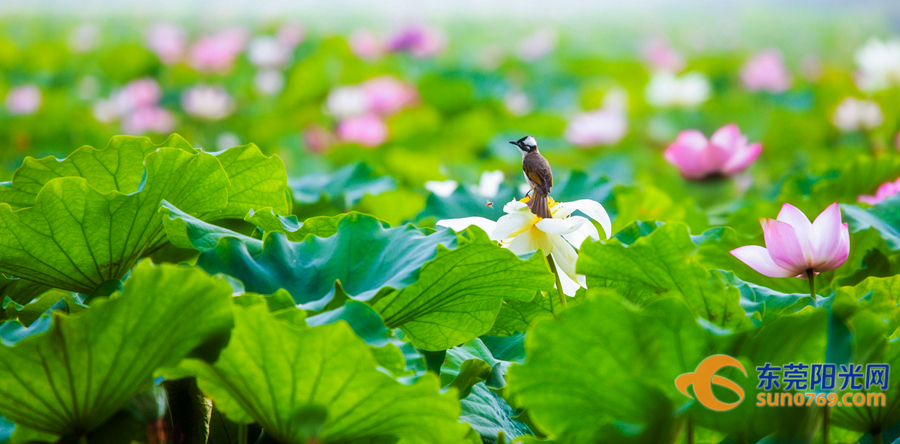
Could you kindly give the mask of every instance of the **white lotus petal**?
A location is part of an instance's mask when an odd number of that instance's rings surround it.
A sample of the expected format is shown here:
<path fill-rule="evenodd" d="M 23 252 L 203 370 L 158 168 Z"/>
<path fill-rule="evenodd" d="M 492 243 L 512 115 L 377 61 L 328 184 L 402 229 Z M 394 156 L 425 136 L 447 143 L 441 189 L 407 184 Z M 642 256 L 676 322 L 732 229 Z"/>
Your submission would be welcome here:
<path fill-rule="evenodd" d="M 485 171 L 481 175 L 478 187 L 478 194 L 488 198 L 491 198 L 497 195 L 499 188 L 505 177 L 503 172 L 499 170 L 495 171 Z"/>
<path fill-rule="evenodd" d="M 535 225 L 538 229 L 546 233 L 559 236 L 575 232 L 585 223 L 588 223 L 587 219 L 578 216 L 564 219 L 552 218 L 539 220 Z"/>
<path fill-rule="evenodd" d="M 579 229 L 572 233 L 564 235 L 562 236 L 575 247 L 580 249 L 584 241 L 588 238 L 595 240 L 599 240 L 599 234 L 595 226 L 591 223 L 584 223 Z"/>
<path fill-rule="evenodd" d="M 528 210 L 530 212 L 528 208 L 527 204 L 518 200 L 513 200 L 504 205 L 503 211 L 507 213 L 520 212 L 524 210 Z"/>
<path fill-rule="evenodd" d="M 609 216 L 601 204 L 595 201 L 588 199 L 583 199 L 571 202 L 562 202 L 558 204 L 554 218 L 565 217 L 572 214 L 576 209 L 598 222 L 604 230 L 608 240 L 611 235 L 611 222 Z"/>
<path fill-rule="evenodd" d="M 497 222 L 495 229 L 490 233 L 491 239 L 498 240 L 502 240 L 512 238 L 529 229 L 534 225 L 538 218 L 529 211 L 525 212 L 520 211 L 516 211 L 501 217 Z"/>
<path fill-rule="evenodd" d="M 454 180 L 448 180 L 444 181 L 427 181 L 425 184 L 425 188 L 429 191 L 440 197 L 449 197 L 457 189 L 458 183 Z"/>
<path fill-rule="evenodd" d="M 532 228 L 516 236 L 510 243 L 504 246 L 516 254 L 521 255 L 541 249 L 545 255 L 549 253 L 553 250 L 553 244 L 549 236 L 537 229 Z"/>

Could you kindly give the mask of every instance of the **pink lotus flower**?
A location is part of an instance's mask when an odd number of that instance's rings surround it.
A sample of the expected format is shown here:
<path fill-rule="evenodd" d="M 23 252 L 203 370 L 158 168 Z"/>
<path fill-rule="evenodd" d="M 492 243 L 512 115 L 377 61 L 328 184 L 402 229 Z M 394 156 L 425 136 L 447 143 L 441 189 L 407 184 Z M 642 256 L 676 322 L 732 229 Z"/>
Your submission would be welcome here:
<path fill-rule="evenodd" d="M 386 45 L 378 35 L 371 31 L 366 29 L 358 29 L 351 34 L 349 38 L 349 44 L 354 54 L 363 59 L 372 60 L 379 58 L 386 53 L 387 49 Z"/>
<path fill-rule="evenodd" d="M 165 109 L 155 106 L 147 106 L 138 108 L 128 115 L 122 122 L 122 129 L 126 134 L 135 135 L 143 134 L 147 132 L 164 133 L 168 133 L 173 130 L 175 123 L 172 113 Z"/>
<path fill-rule="evenodd" d="M 558 40 L 558 35 L 555 29 L 549 28 L 545 28 L 536 30 L 520 42 L 518 48 L 518 54 L 521 59 L 528 62 L 535 61 L 551 53 L 556 47 Z"/>
<path fill-rule="evenodd" d="M 751 91 L 767 91 L 775 93 L 780 93 L 785 91 L 790 87 L 791 81 L 790 74 L 784 66 L 782 56 L 778 50 L 773 49 L 769 49 L 757 53 L 746 63 L 742 70 L 740 75 L 742 82 L 747 89 Z"/>
<path fill-rule="evenodd" d="M 876 191 L 875 195 L 858 195 L 858 201 L 864 203 L 871 205 L 875 205 L 892 196 L 900 192 L 900 177 L 897 180 L 883 183 Z"/>
<path fill-rule="evenodd" d="M 654 71 L 663 71 L 671 73 L 676 73 L 684 69 L 685 65 L 684 59 L 679 52 L 672 47 L 666 39 L 653 39 L 646 43 L 643 48 L 643 57 Z"/>
<path fill-rule="evenodd" d="M 238 55 L 242 52 L 247 42 L 247 32 L 242 28 L 237 27 L 227 29 L 218 33 L 203 37 L 193 46 L 190 56 L 190 65 L 199 71 L 208 72 L 220 72 L 228 70 L 233 64 Z"/>
<path fill-rule="evenodd" d="M 121 100 L 125 106 L 123 111 L 127 111 L 135 108 L 146 107 L 157 104 L 161 96 L 161 89 L 157 81 L 151 78 L 145 78 L 134 80 L 130 82 L 116 94 L 117 100 Z"/>
<path fill-rule="evenodd" d="M 627 119 L 621 110 L 605 108 L 591 112 L 576 115 L 569 123 L 564 134 L 567 141 L 579 147 L 585 147 L 614 144 L 621 140 L 627 132 Z"/>
<path fill-rule="evenodd" d="M 759 219 L 763 228 L 766 247 L 752 245 L 741 247 L 731 251 L 733 255 L 761 274 L 771 277 L 799 277 L 804 278 L 810 275 L 833 270 L 841 266 L 846 260 L 849 254 L 849 233 L 848 224 L 842 223 L 840 209 L 837 203 L 830 205 L 811 223 L 801 211 L 786 202 L 775 220 L 763 218 Z"/>
<path fill-rule="evenodd" d="M 233 112 L 235 106 L 232 98 L 223 88 L 210 86 L 195 86 L 184 93 L 181 100 L 184 110 L 189 114 L 198 117 L 210 120 L 218 120 L 228 116 Z"/>
<path fill-rule="evenodd" d="M 447 37 L 442 31 L 436 28 L 419 24 L 404 27 L 400 30 L 389 39 L 388 43 L 388 47 L 391 51 L 398 52 L 407 52 L 416 57 L 430 57 L 439 54 L 445 47 L 447 43 Z"/>
<path fill-rule="evenodd" d="M 178 62 L 184 54 L 187 42 L 187 33 L 182 27 L 169 23 L 158 23 L 148 29 L 146 37 L 146 45 L 164 64 L 170 64 Z"/>
<path fill-rule="evenodd" d="M 684 178 L 696 180 L 717 176 L 728 176 L 742 171 L 755 161 L 761 151 L 762 147 L 760 143 L 747 144 L 747 137 L 743 135 L 735 124 L 728 124 L 717 130 L 708 141 L 700 131 L 694 130 L 688 130 L 680 132 L 676 141 L 667 148 L 664 154 L 665 159 L 671 164 L 677 167 Z"/>
<path fill-rule="evenodd" d="M 342 121 L 337 128 L 337 133 L 341 140 L 348 142 L 357 143 L 363 146 L 371 148 L 377 147 L 387 140 L 387 126 L 378 116 L 371 114 L 367 114 L 362 116 L 352 118 Z"/>
<path fill-rule="evenodd" d="M 32 114 L 40 108 L 42 100 L 42 94 L 40 89 L 34 85 L 24 85 L 12 89 L 7 94 L 5 102 L 7 108 L 10 114 L 17 115 L 25 115 Z"/>
<path fill-rule="evenodd" d="M 397 80 L 389 76 L 383 76 L 367 80 L 361 84 L 367 99 L 368 107 L 369 111 L 381 114 L 389 114 L 397 111 L 417 100 L 418 94 L 415 88 L 411 85 Z"/>

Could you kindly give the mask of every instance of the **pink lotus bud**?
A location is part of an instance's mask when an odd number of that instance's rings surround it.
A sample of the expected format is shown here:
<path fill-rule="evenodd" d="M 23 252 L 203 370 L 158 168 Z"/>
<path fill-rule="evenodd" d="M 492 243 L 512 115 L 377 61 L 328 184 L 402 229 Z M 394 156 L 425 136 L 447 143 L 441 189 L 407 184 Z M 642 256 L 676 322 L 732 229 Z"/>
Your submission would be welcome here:
<path fill-rule="evenodd" d="M 900 177 L 896 180 L 891 182 L 886 182 L 879 186 L 879 187 L 874 195 L 859 195 L 857 201 L 871 205 L 876 205 L 886 199 L 900 192 Z"/>
<path fill-rule="evenodd" d="M 148 29 L 146 36 L 146 45 L 164 64 L 171 64 L 179 61 L 184 54 L 187 43 L 187 33 L 182 27 L 169 23 L 157 23 Z"/>
<path fill-rule="evenodd" d="M 389 76 L 383 76 L 371 79 L 364 82 L 360 85 L 362 87 L 367 99 L 367 107 L 368 111 L 381 114 L 390 114 L 398 111 L 404 107 L 417 100 L 418 94 L 416 90 L 413 86 L 395 79 Z"/>
<path fill-rule="evenodd" d="M 783 63 L 781 54 L 778 50 L 770 49 L 756 53 L 745 65 L 741 72 L 741 78 L 742 82 L 747 89 L 751 91 L 767 91 L 775 93 L 780 93 L 785 91 L 790 87 L 791 81 L 790 75 Z"/>
<path fill-rule="evenodd" d="M 351 34 L 349 38 L 349 43 L 352 51 L 359 57 L 363 59 L 370 60 L 376 59 L 384 55 L 387 50 L 386 45 L 378 35 L 366 29 L 358 29 Z"/>
<path fill-rule="evenodd" d="M 140 135 L 147 132 L 164 133 L 168 133 L 172 131 L 175 125 L 174 116 L 168 110 L 154 106 L 144 106 L 136 109 L 125 118 L 122 123 L 122 129 L 126 134 L 135 135 Z"/>
<path fill-rule="evenodd" d="M 312 125 L 303 130 L 303 135 L 304 143 L 311 152 L 316 153 L 321 153 L 326 151 L 334 142 L 334 135 L 323 127 L 318 125 Z"/>
<path fill-rule="evenodd" d="M 229 116 L 234 110 L 235 106 L 233 100 L 227 92 L 222 87 L 204 86 L 195 86 L 184 93 L 181 100 L 184 110 L 189 114 L 198 117 L 210 120 L 218 120 Z"/>
<path fill-rule="evenodd" d="M 247 32 L 242 28 L 235 27 L 202 38 L 192 47 L 190 65 L 199 71 L 208 72 L 220 72 L 228 70 L 233 64 L 238 55 L 242 52 L 247 41 Z"/>
<path fill-rule="evenodd" d="M 756 160 L 763 146 L 759 143 L 748 144 L 748 138 L 743 135 L 735 124 L 728 124 L 717 130 L 708 141 L 700 131 L 694 130 L 687 130 L 679 133 L 677 140 L 666 149 L 664 156 L 668 162 L 679 169 L 684 178 L 695 180 L 718 176 L 729 176 L 744 170 Z"/>
<path fill-rule="evenodd" d="M 380 118 L 372 114 L 368 114 L 361 116 L 348 119 L 341 122 L 337 128 L 337 134 L 342 141 L 356 143 L 371 148 L 377 147 L 387 140 L 387 126 Z"/>
<path fill-rule="evenodd" d="M 684 59 L 679 52 L 672 47 L 666 39 L 654 39 L 647 42 L 642 49 L 643 56 L 653 71 L 663 71 L 675 74 L 685 68 L 685 64 Z"/>
<path fill-rule="evenodd" d="M 445 47 L 447 43 L 447 37 L 443 32 L 436 28 L 424 25 L 419 24 L 408 26 L 400 30 L 389 39 L 388 47 L 391 51 L 398 52 L 408 52 L 416 57 L 430 57 L 439 54 Z"/>
<path fill-rule="evenodd" d="M 7 94 L 5 102 L 7 109 L 11 115 L 25 115 L 32 114 L 40 108 L 42 100 L 42 94 L 40 89 L 34 85 L 24 85 L 12 89 Z"/>
<path fill-rule="evenodd" d="M 808 271 L 815 274 L 833 270 L 841 266 L 847 259 L 850 249 L 848 224 L 842 222 L 838 202 L 829 206 L 811 223 L 801 211 L 786 202 L 775 220 L 760 218 L 764 233 L 766 247 L 756 246 L 744 246 L 731 251 L 733 255 L 761 274 L 771 277 L 797 277 L 806 278 Z"/>
<path fill-rule="evenodd" d="M 286 22 L 280 26 L 276 33 L 276 37 L 281 44 L 292 50 L 305 40 L 305 32 L 304 28 L 301 24 L 294 22 Z"/>

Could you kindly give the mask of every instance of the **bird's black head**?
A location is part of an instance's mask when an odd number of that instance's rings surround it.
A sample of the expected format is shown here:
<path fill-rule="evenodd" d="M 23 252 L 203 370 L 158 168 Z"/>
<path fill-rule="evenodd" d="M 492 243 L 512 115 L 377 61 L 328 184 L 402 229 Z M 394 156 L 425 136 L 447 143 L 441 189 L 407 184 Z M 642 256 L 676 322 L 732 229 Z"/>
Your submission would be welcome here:
<path fill-rule="evenodd" d="M 536 151 L 538 149 L 536 141 L 534 137 L 530 136 L 526 136 L 516 141 L 510 141 L 509 143 L 514 145 L 524 154 Z"/>

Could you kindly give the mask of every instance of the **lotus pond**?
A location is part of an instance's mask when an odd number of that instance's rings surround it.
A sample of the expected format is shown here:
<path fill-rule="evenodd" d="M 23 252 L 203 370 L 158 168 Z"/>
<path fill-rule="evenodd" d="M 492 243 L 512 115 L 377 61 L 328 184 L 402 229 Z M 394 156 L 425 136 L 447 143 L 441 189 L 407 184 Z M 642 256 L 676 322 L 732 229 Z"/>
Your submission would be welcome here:
<path fill-rule="evenodd" d="M 493 27 L 423 21 L 335 30 L 288 18 L 250 23 L 125 20 L 97 23 L 0 17 L 0 201 L 0 443 L 539 443 L 888 443 L 900 441 L 900 44 L 887 23 L 851 17 L 804 27 L 806 40 L 785 32 L 767 39 L 725 30 L 671 33 L 611 28 L 584 34 L 560 25 Z M 531 135 L 554 172 L 547 219 L 533 214 L 520 151 L 508 142 Z"/>

